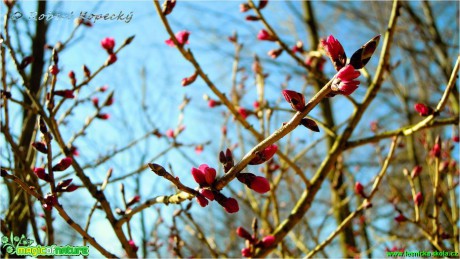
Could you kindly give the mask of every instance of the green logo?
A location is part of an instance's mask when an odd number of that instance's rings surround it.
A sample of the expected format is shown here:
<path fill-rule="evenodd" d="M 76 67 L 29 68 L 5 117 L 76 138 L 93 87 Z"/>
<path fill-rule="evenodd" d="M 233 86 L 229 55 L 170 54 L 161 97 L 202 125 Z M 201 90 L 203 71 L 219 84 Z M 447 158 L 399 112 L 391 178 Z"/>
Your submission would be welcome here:
<path fill-rule="evenodd" d="M 49 246 L 33 245 L 36 241 L 26 238 L 23 234 L 21 237 L 15 236 L 12 232 L 9 239 L 6 235 L 1 238 L 2 248 L 5 248 L 7 253 L 13 255 L 15 254 L 19 256 L 31 256 L 35 257 L 40 256 L 80 256 L 78 255 L 89 256 L 89 246 L 59 246 L 55 245 Z"/>

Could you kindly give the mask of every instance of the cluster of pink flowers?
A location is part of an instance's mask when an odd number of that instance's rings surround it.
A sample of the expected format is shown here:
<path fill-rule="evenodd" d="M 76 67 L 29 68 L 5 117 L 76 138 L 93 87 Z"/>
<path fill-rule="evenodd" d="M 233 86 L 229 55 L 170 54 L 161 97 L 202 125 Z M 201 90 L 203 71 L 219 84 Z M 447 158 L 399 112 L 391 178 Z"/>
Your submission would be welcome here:
<path fill-rule="evenodd" d="M 331 35 L 326 39 L 321 40 L 321 45 L 324 50 L 331 60 L 335 68 L 338 72 L 332 84 L 331 89 L 335 92 L 345 95 L 349 95 L 357 89 L 360 82 L 354 79 L 360 77 L 360 72 L 355 69 L 360 69 L 367 64 L 374 52 L 378 44 L 381 35 L 375 37 L 365 44 L 353 54 L 348 65 L 346 64 L 347 60 L 346 54 L 341 44 L 337 39 Z"/>
<path fill-rule="evenodd" d="M 60 182 L 56 185 L 55 192 L 57 193 L 68 192 L 72 192 L 78 189 L 79 187 L 71 183 L 73 179 L 67 179 Z M 63 171 L 70 167 L 72 163 L 72 158 L 66 157 L 61 160 L 55 165 L 52 168 L 53 172 Z M 48 194 L 44 197 L 43 204 L 43 208 L 47 210 L 51 210 L 53 206 L 57 204 L 57 197 L 53 194 Z M 46 171 L 45 168 L 37 167 L 33 169 L 34 174 L 40 179 L 47 182 L 51 182 L 52 180 L 50 176 Z M 46 146 L 43 146 L 44 143 L 40 142 L 35 142 L 33 145 L 35 149 L 39 150 L 41 152 L 46 153 Z"/>
<path fill-rule="evenodd" d="M 191 172 L 194 179 L 200 186 L 199 193 L 196 197 L 197 202 L 203 207 L 206 207 L 209 203 L 209 201 L 213 201 L 215 200 L 224 208 L 226 212 L 230 213 L 234 213 L 239 211 L 239 206 L 237 200 L 233 198 L 228 198 L 219 191 L 213 190 L 212 186 L 215 181 L 216 177 L 216 169 L 212 168 L 205 164 L 201 164 L 198 168 L 192 168 Z"/>
<path fill-rule="evenodd" d="M 245 257 L 252 257 L 253 253 L 256 248 L 267 248 L 272 246 L 275 242 L 276 241 L 274 236 L 270 235 L 264 237 L 260 240 L 261 239 L 258 239 L 256 235 L 251 235 L 246 229 L 242 227 L 238 227 L 236 231 L 237 235 L 242 238 L 244 238 L 247 242 L 247 247 L 243 248 L 241 251 L 242 256 Z"/>

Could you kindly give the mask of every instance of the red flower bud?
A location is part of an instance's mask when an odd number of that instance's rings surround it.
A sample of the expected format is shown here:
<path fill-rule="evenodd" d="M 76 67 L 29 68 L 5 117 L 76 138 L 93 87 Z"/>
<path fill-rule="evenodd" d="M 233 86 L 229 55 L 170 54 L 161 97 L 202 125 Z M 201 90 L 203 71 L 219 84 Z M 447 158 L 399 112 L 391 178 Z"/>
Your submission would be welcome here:
<path fill-rule="evenodd" d="M 414 198 L 414 201 L 415 205 L 420 206 L 423 201 L 423 195 L 420 193 L 422 192 L 418 192 Z"/>
<path fill-rule="evenodd" d="M 271 159 L 277 151 L 278 147 L 275 145 L 270 145 L 263 150 L 259 152 L 257 152 L 255 157 L 248 163 L 251 165 L 255 165 L 263 163 Z"/>
<path fill-rule="evenodd" d="M 271 50 L 267 53 L 269 57 L 270 56 L 272 59 L 276 59 L 279 55 L 280 56 L 283 51 L 283 49 L 281 48 L 277 49 L 275 49 Z"/>
<path fill-rule="evenodd" d="M 101 41 L 101 45 L 109 54 L 113 53 L 113 49 L 115 45 L 115 40 L 113 39 L 115 38 L 107 37 L 102 40 Z"/>
<path fill-rule="evenodd" d="M 21 62 L 21 64 L 19 66 L 20 69 L 25 69 L 28 65 L 34 61 L 34 57 L 32 56 L 26 56 Z"/>
<path fill-rule="evenodd" d="M 206 168 L 204 169 L 204 173 L 205 179 L 208 185 L 210 185 L 215 181 L 216 175 L 216 170 L 213 168 L 208 167 L 205 164 Z"/>
<path fill-rule="evenodd" d="M 452 136 L 452 141 L 458 143 L 460 140 L 459 135 L 456 135 Z"/>
<path fill-rule="evenodd" d="M 200 186 L 204 185 L 202 186 L 206 185 L 206 181 L 204 173 L 200 170 L 195 168 L 192 168 L 191 172 L 193 177 L 196 183 L 197 182 Z"/>
<path fill-rule="evenodd" d="M 51 180 L 48 174 L 46 173 L 44 168 L 34 168 L 34 173 L 38 178 L 47 182 L 50 182 Z"/>
<path fill-rule="evenodd" d="M 249 248 L 243 248 L 241 251 L 242 256 L 245 257 L 252 257 L 251 249 Z"/>
<path fill-rule="evenodd" d="M 254 109 L 259 109 L 260 105 L 261 104 L 257 101 L 254 101 L 253 105 Z"/>
<path fill-rule="evenodd" d="M 248 21 L 256 21 L 260 20 L 260 17 L 252 15 L 249 15 L 244 18 Z"/>
<path fill-rule="evenodd" d="M 315 132 L 320 132 L 319 128 L 317 124 L 314 120 L 306 118 L 302 118 L 300 124 L 311 130 Z"/>
<path fill-rule="evenodd" d="M 91 100 L 93 104 L 96 108 L 99 107 L 99 99 L 97 97 L 93 97 Z"/>
<path fill-rule="evenodd" d="M 395 221 L 399 223 L 401 223 L 407 221 L 407 219 L 404 215 L 400 214 L 394 218 Z"/>
<path fill-rule="evenodd" d="M 105 113 L 101 113 L 96 116 L 96 117 L 103 120 L 108 120 L 110 117 L 110 115 Z"/>
<path fill-rule="evenodd" d="M 72 158 L 68 157 L 64 158 L 63 158 L 59 163 L 52 167 L 53 171 L 63 171 L 67 169 L 72 163 Z"/>
<path fill-rule="evenodd" d="M 331 86 L 332 91 L 337 91 L 342 94 L 347 96 L 354 92 L 358 87 L 360 83 L 360 81 L 354 79 L 358 78 L 360 76 L 360 72 L 355 70 L 353 66 L 349 65 L 346 66 L 340 69 Z"/>
<path fill-rule="evenodd" d="M 128 201 L 126 206 L 129 207 L 136 203 L 138 203 L 140 200 L 140 196 L 138 195 L 136 195 L 133 197 Z"/>
<path fill-rule="evenodd" d="M 282 93 L 287 102 L 290 103 L 292 108 L 297 111 L 303 111 L 305 107 L 305 98 L 303 94 L 290 90 L 283 90 Z"/>
<path fill-rule="evenodd" d="M 251 235 L 247 230 L 242 227 L 238 227 L 236 231 L 236 232 L 238 236 L 247 240 L 253 240 L 252 236 Z"/>
<path fill-rule="evenodd" d="M 91 73 L 89 69 L 86 65 L 83 65 L 83 70 L 85 77 L 90 77 L 91 75 Z"/>
<path fill-rule="evenodd" d="M 260 0 L 259 3 L 258 7 L 259 9 L 263 9 L 268 4 L 268 0 Z"/>
<path fill-rule="evenodd" d="M 354 189 L 356 194 L 358 194 L 363 197 L 365 197 L 364 191 L 364 187 L 363 186 L 360 182 L 356 182 L 355 185 Z"/>
<path fill-rule="evenodd" d="M 55 93 L 54 94 L 58 96 L 65 97 L 63 98 L 71 99 L 75 98 L 73 90 L 57 90 L 53 92 Z"/>
<path fill-rule="evenodd" d="M 116 54 L 112 53 L 113 54 L 110 54 L 106 61 L 106 65 L 110 65 L 116 62 L 117 60 L 117 58 Z"/>
<path fill-rule="evenodd" d="M 102 86 L 99 88 L 100 93 L 101 92 L 105 92 L 108 88 L 108 86 L 106 85 Z"/>
<path fill-rule="evenodd" d="M 224 202 L 224 208 L 227 213 L 235 213 L 239 211 L 239 206 L 237 200 L 233 198 L 229 198 L 225 201 Z"/>
<path fill-rule="evenodd" d="M 47 154 L 47 148 L 46 143 L 42 142 L 35 142 L 31 144 L 33 145 L 32 146 L 38 151 L 42 153 Z"/>
<path fill-rule="evenodd" d="M 262 246 L 265 248 L 267 248 L 271 246 L 275 243 L 275 237 L 270 235 L 265 237 L 262 240 Z"/>
<path fill-rule="evenodd" d="M 430 151 L 430 155 L 434 157 L 439 158 L 441 155 L 441 147 L 439 143 L 435 143 L 433 147 Z"/>
<path fill-rule="evenodd" d="M 200 189 L 199 192 L 200 194 L 209 200 L 212 201 L 214 200 L 214 195 L 212 191 L 207 189 Z"/>
<path fill-rule="evenodd" d="M 201 154 L 202 153 L 204 148 L 203 145 L 199 144 L 201 145 L 197 145 L 195 148 L 195 153 L 197 154 Z"/>
<path fill-rule="evenodd" d="M 176 4 L 176 0 L 166 0 L 163 4 L 162 12 L 165 16 L 171 13 L 173 10 Z"/>
<path fill-rule="evenodd" d="M 128 243 L 131 248 L 134 252 L 137 252 L 138 250 L 138 246 L 136 246 L 135 242 L 133 240 L 129 240 Z"/>
<path fill-rule="evenodd" d="M 238 112 L 244 120 L 245 119 L 248 117 L 248 112 L 245 108 L 240 107 L 238 108 Z"/>
<path fill-rule="evenodd" d="M 253 190 L 257 192 L 262 194 L 267 192 L 270 191 L 270 184 L 268 180 L 265 177 L 257 176 L 255 177 L 254 177 L 249 187 Z"/>
<path fill-rule="evenodd" d="M 346 63 L 347 59 L 346 54 L 340 42 L 336 39 L 335 39 L 333 35 L 330 35 L 326 40 L 322 39 L 320 44 L 333 63 L 335 69 L 338 71 L 344 67 Z"/>
<path fill-rule="evenodd" d="M 180 45 L 188 44 L 189 43 L 188 40 L 190 33 L 189 31 L 183 30 L 185 31 L 181 31 L 175 34 L 175 37 Z M 169 46 L 174 47 L 175 45 L 173 40 L 171 39 L 169 39 L 164 42 Z"/>
<path fill-rule="evenodd" d="M 53 76 L 54 74 L 54 76 L 58 74 L 60 70 L 58 68 L 56 65 L 52 65 L 49 67 L 49 71 Z"/>
<path fill-rule="evenodd" d="M 240 4 L 240 12 L 241 12 L 243 13 L 248 11 L 249 9 L 250 11 L 250 7 L 247 3 L 244 3 Z"/>
<path fill-rule="evenodd" d="M 419 114 L 421 116 L 425 117 L 431 115 L 433 113 L 433 109 L 432 108 L 427 106 L 424 104 L 420 103 L 416 103 L 414 106 L 414 108 Z"/>
<path fill-rule="evenodd" d="M 197 201 L 201 207 L 205 207 L 207 206 L 209 202 L 208 201 L 205 197 L 201 195 L 197 195 L 196 198 Z"/>
<path fill-rule="evenodd" d="M 422 170 L 422 166 L 418 165 L 414 167 L 411 172 L 411 178 L 413 179 L 417 177 L 421 172 Z"/>
<path fill-rule="evenodd" d="M 304 52 L 303 45 L 302 41 L 297 41 L 295 45 L 292 48 L 292 52 L 294 53 L 298 52 L 302 53 Z"/>
<path fill-rule="evenodd" d="M 275 36 L 270 34 L 270 33 L 263 29 L 261 30 L 260 30 L 257 36 L 258 40 L 272 41 L 276 41 L 277 40 Z"/>
<path fill-rule="evenodd" d="M 182 79 L 182 86 L 184 87 L 189 85 L 193 83 L 196 79 L 198 75 L 198 74 L 196 71 L 194 74 L 187 78 Z"/>

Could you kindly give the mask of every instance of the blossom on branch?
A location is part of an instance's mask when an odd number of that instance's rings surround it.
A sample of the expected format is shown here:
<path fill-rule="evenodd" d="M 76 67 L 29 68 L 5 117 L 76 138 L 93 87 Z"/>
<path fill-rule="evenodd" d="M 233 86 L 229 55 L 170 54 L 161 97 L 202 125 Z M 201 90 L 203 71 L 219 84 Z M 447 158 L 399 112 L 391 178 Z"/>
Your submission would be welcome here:
<path fill-rule="evenodd" d="M 180 45 L 188 44 L 189 42 L 188 40 L 190 33 L 189 31 L 184 30 L 175 34 L 175 37 Z M 175 45 L 173 40 L 171 39 L 169 39 L 164 42 L 169 46 L 174 47 Z"/>
<path fill-rule="evenodd" d="M 260 30 L 257 36 L 258 40 L 272 41 L 276 41 L 276 36 L 273 35 L 266 31 L 267 30 L 261 29 L 263 30 Z"/>
<path fill-rule="evenodd" d="M 346 63 L 347 59 L 346 54 L 340 42 L 332 35 L 331 35 L 326 39 L 322 39 L 320 45 L 321 43 L 321 46 L 325 51 L 331 60 L 333 64 L 335 69 L 338 71 L 344 67 Z"/>
<path fill-rule="evenodd" d="M 349 95 L 355 91 L 360 83 L 360 81 L 354 79 L 358 78 L 360 76 L 360 72 L 355 70 L 354 66 L 348 65 L 340 69 L 340 70 L 337 74 L 332 83 L 331 88 L 332 90 L 340 93 L 344 95 Z"/>

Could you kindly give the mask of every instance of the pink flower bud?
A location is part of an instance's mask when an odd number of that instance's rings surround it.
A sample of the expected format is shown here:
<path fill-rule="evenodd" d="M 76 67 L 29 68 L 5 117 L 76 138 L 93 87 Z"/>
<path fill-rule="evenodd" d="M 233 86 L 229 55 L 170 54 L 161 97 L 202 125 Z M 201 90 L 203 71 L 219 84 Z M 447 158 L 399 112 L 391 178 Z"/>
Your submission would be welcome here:
<path fill-rule="evenodd" d="M 263 150 L 259 152 L 257 152 L 255 157 L 248 163 L 251 165 L 255 165 L 263 163 L 271 159 L 277 151 L 278 147 L 274 144 L 267 147 Z"/>
<path fill-rule="evenodd" d="M 101 86 L 99 89 L 100 92 L 104 92 L 107 91 L 108 87 L 107 85 L 103 85 L 105 86 Z"/>
<path fill-rule="evenodd" d="M 256 21 L 260 20 L 260 17 L 252 15 L 249 15 L 245 17 L 245 20 L 250 21 Z"/>
<path fill-rule="evenodd" d="M 277 49 L 275 49 L 271 50 L 267 53 L 269 57 L 270 56 L 272 59 L 276 59 L 279 55 L 280 56 L 283 51 L 283 49 L 281 48 Z"/>
<path fill-rule="evenodd" d="M 192 175 L 195 181 L 196 182 L 201 186 L 207 185 L 206 184 L 206 179 L 204 173 L 199 169 L 197 169 L 193 167 L 191 170 Z"/>
<path fill-rule="evenodd" d="M 370 124 L 370 128 L 373 133 L 374 131 L 374 133 L 378 131 L 379 127 L 378 122 L 376 121 L 372 121 Z"/>
<path fill-rule="evenodd" d="M 338 71 L 344 67 L 346 63 L 347 59 L 346 54 L 340 42 L 336 39 L 335 39 L 333 35 L 330 35 L 326 40 L 322 39 L 320 44 L 330 58 L 336 70 Z"/>
<path fill-rule="evenodd" d="M 25 69 L 28 65 L 34 61 L 34 57 L 32 56 L 26 56 L 21 62 L 19 66 L 20 69 Z"/>
<path fill-rule="evenodd" d="M 138 246 L 136 246 L 135 242 L 133 240 L 129 240 L 128 243 L 131 248 L 134 252 L 137 252 L 138 250 Z"/>
<path fill-rule="evenodd" d="M 47 182 L 50 182 L 51 180 L 48 174 L 46 173 L 44 168 L 34 168 L 34 173 L 38 178 Z"/>
<path fill-rule="evenodd" d="M 413 179 L 417 177 L 421 172 L 422 170 L 422 166 L 418 165 L 414 167 L 411 172 L 411 178 Z"/>
<path fill-rule="evenodd" d="M 292 48 L 292 52 L 294 53 L 298 52 L 302 53 L 304 52 L 303 45 L 302 41 L 297 41 L 295 45 Z"/>
<path fill-rule="evenodd" d="M 110 117 L 110 115 L 105 113 L 101 113 L 96 116 L 96 117 L 102 120 L 108 120 Z"/>
<path fill-rule="evenodd" d="M 181 83 L 183 87 L 187 86 L 193 83 L 196 79 L 198 75 L 198 74 L 196 71 L 194 74 L 187 78 L 182 79 L 182 83 Z"/>
<path fill-rule="evenodd" d="M 395 221 L 399 223 L 401 223 L 407 221 L 407 219 L 404 215 L 400 214 L 394 218 Z"/>
<path fill-rule="evenodd" d="M 208 201 L 205 197 L 201 195 L 197 195 L 196 198 L 197 201 L 201 207 L 205 207 L 207 206 L 209 202 Z"/>
<path fill-rule="evenodd" d="M 212 108 L 216 106 L 217 104 L 217 102 L 213 99 L 209 99 L 208 104 L 209 107 Z"/>
<path fill-rule="evenodd" d="M 260 105 L 261 104 L 257 101 L 254 101 L 253 105 L 254 109 L 257 109 L 255 110 L 259 109 Z"/>
<path fill-rule="evenodd" d="M 99 107 L 99 99 L 97 97 L 93 97 L 91 100 L 93 104 L 96 108 Z"/>
<path fill-rule="evenodd" d="M 270 33 L 263 29 L 261 30 L 260 30 L 257 36 L 257 39 L 263 41 L 263 40 L 268 41 L 276 41 L 276 37 L 275 36 L 270 34 Z"/>
<path fill-rule="evenodd" d="M 49 71 L 52 75 L 56 76 L 59 72 L 60 71 L 56 65 L 52 65 L 49 67 Z"/>
<path fill-rule="evenodd" d="M 32 146 L 38 151 L 42 153 L 47 154 L 47 148 L 46 143 L 42 142 L 35 142 L 31 144 L 33 145 Z"/>
<path fill-rule="evenodd" d="M 422 196 L 421 192 L 418 192 L 414 198 L 414 202 L 416 206 L 422 205 L 421 204 L 423 201 L 423 194 Z"/>
<path fill-rule="evenodd" d="M 82 66 L 85 77 L 89 77 L 91 76 L 91 72 L 87 66 L 85 65 Z"/>
<path fill-rule="evenodd" d="M 241 3 L 243 4 L 240 4 L 240 12 L 241 12 L 243 13 L 248 11 L 249 9 L 250 11 L 250 7 L 249 4 L 245 3 Z"/>
<path fill-rule="evenodd" d="M 209 200 L 212 201 L 214 200 L 214 195 L 212 191 L 208 189 L 200 189 L 199 192 L 200 194 Z"/>
<path fill-rule="evenodd" d="M 213 185 L 211 184 L 215 181 L 216 175 L 216 170 L 213 168 L 208 167 L 204 169 L 204 173 L 205 179 L 208 185 Z"/>
<path fill-rule="evenodd" d="M 245 119 L 248 117 L 248 112 L 245 108 L 240 107 L 238 108 L 238 112 L 244 120 Z"/>
<path fill-rule="evenodd" d="M 271 246 L 275 243 L 275 237 L 270 235 L 265 237 L 262 240 L 262 246 L 265 248 L 267 248 Z"/>
<path fill-rule="evenodd" d="M 357 80 L 353 80 L 360 76 L 360 72 L 355 70 L 353 66 L 349 65 L 346 66 L 340 69 L 331 86 L 332 91 L 337 91 L 342 94 L 345 95 L 349 95 L 355 91 L 360 83 L 361 82 Z"/>
<path fill-rule="evenodd" d="M 439 143 L 435 143 L 433 147 L 430 151 L 430 155 L 433 157 L 440 158 L 441 154 L 441 147 Z"/>
<path fill-rule="evenodd" d="M 355 185 L 354 189 L 356 194 L 358 194 L 363 197 L 365 197 L 364 191 L 364 187 L 363 186 L 360 182 L 356 182 Z"/>
<path fill-rule="evenodd" d="M 59 163 L 52 167 L 53 171 L 63 171 L 67 169 L 71 165 L 73 160 L 69 157 L 64 157 Z"/>
<path fill-rule="evenodd" d="M 171 13 L 173 10 L 176 4 L 176 0 L 166 0 L 163 4 L 162 12 L 165 16 Z"/>
<path fill-rule="evenodd" d="M 421 116 L 425 117 L 431 115 L 433 113 L 433 109 L 432 108 L 427 106 L 424 104 L 420 103 L 416 103 L 414 106 L 414 108 L 419 114 Z"/>
<path fill-rule="evenodd" d="M 195 153 L 199 155 L 200 154 L 202 153 L 204 148 L 203 145 L 197 145 L 195 148 Z"/>
<path fill-rule="evenodd" d="M 241 251 L 242 256 L 245 257 L 252 257 L 251 249 L 246 247 L 245 249 L 244 247 Z"/>
<path fill-rule="evenodd" d="M 165 134 L 166 134 L 166 136 L 170 138 L 174 138 L 175 137 L 174 130 L 170 129 L 168 129 Z"/>
<path fill-rule="evenodd" d="M 188 44 L 189 43 L 188 40 L 190 33 L 189 31 L 183 30 L 185 31 L 181 31 L 175 34 L 175 37 L 180 45 Z M 169 46 L 174 47 L 175 45 L 173 40 L 171 39 L 169 39 L 164 42 Z"/>
<path fill-rule="evenodd" d="M 320 132 L 319 128 L 317 124 L 314 120 L 306 118 L 302 118 L 300 124 L 311 130 L 315 132 Z"/>
<path fill-rule="evenodd" d="M 262 194 L 267 192 L 270 191 L 270 184 L 268 180 L 265 177 L 257 176 L 255 177 L 254 177 L 249 187 L 253 190 L 257 192 Z"/>
<path fill-rule="evenodd" d="M 115 41 L 114 38 L 110 37 L 107 37 L 102 40 L 101 41 L 101 45 L 109 54 L 113 53 L 113 49 L 115 45 Z"/>
<path fill-rule="evenodd" d="M 113 54 L 110 54 L 106 61 L 106 65 L 110 65 L 116 62 L 117 61 L 117 57 L 115 53 L 111 53 Z"/>
<path fill-rule="evenodd" d="M 258 7 L 259 9 L 263 9 L 268 4 L 268 0 L 260 0 L 259 3 Z"/>
<path fill-rule="evenodd" d="M 247 230 L 242 227 L 238 227 L 236 231 L 236 232 L 238 236 L 247 240 L 253 240 L 252 236 L 251 235 Z"/>
<path fill-rule="evenodd" d="M 45 210 L 51 211 L 53 206 L 57 204 L 58 204 L 57 197 L 51 194 L 47 194 L 44 198 L 44 204 L 42 205 Z"/>
<path fill-rule="evenodd" d="M 63 98 L 71 99 L 75 98 L 73 90 L 57 90 L 53 92 L 55 93 L 54 94 L 58 96 L 65 97 Z"/>
<path fill-rule="evenodd" d="M 304 110 L 305 106 L 305 99 L 304 95 L 295 91 L 289 90 L 283 90 L 282 93 L 286 101 L 291 104 L 291 106 L 294 110 L 302 112 Z"/>
<path fill-rule="evenodd" d="M 237 200 L 233 198 L 228 198 L 224 203 L 224 208 L 227 213 L 235 213 L 239 211 L 239 206 Z"/>

